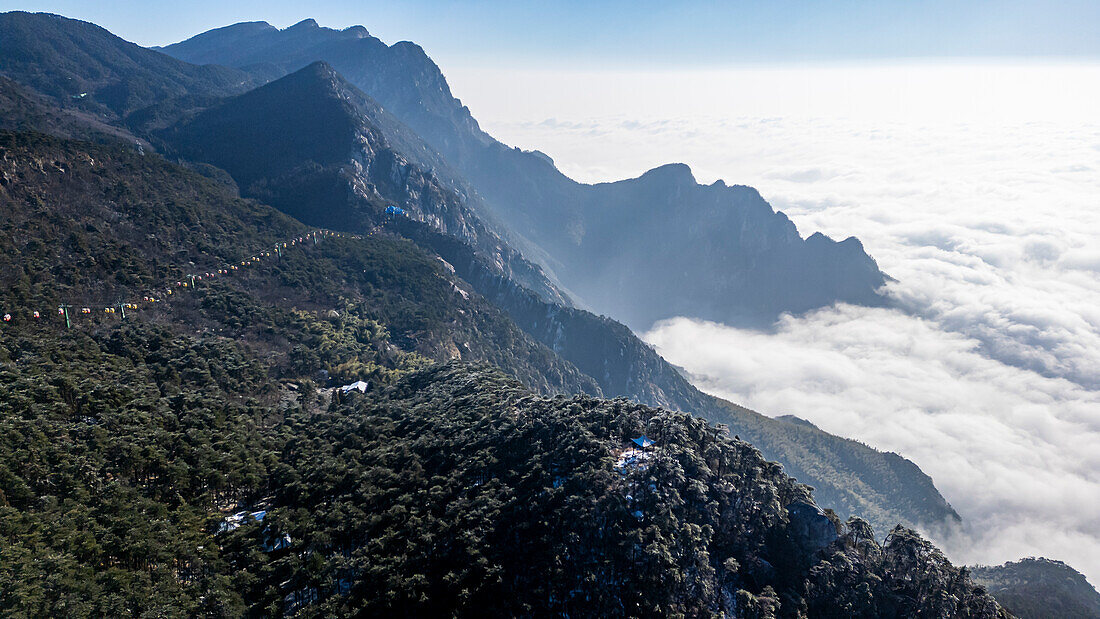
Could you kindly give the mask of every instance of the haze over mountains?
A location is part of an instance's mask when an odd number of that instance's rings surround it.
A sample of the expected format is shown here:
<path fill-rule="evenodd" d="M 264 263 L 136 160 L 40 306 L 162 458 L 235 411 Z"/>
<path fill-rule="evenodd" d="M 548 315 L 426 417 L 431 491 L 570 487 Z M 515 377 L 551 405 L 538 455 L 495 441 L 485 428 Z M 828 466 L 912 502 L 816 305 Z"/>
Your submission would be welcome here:
<path fill-rule="evenodd" d="M 265 395 L 240 420 L 264 429 L 240 438 L 272 452 L 216 461 L 210 476 L 229 475 L 229 487 L 196 485 L 186 500 L 199 505 L 271 506 L 293 539 L 315 542 L 322 571 L 308 576 L 287 554 L 249 564 L 247 602 L 294 610 L 316 595 L 344 613 L 343 598 L 414 610 L 419 601 L 367 595 L 361 570 L 398 556 L 385 549 L 363 563 L 369 539 L 420 535 L 415 527 L 374 530 L 362 512 L 352 520 L 358 547 L 338 548 L 330 540 L 346 533 L 340 510 L 370 509 L 328 474 L 334 456 L 359 476 L 363 454 L 430 445 L 443 422 L 475 444 L 435 443 L 424 455 L 468 453 L 476 465 L 444 484 L 438 461 L 393 466 L 393 477 L 428 470 L 435 502 L 522 537 L 525 517 L 492 508 L 476 512 L 466 501 L 518 506 L 575 479 L 600 479 L 583 487 L 601 497 L 621 435 L 599 415 L 628 409 L 586 398 L 540 400 L 497 375 L 459 364 L 423 372 L 427 364 L 454 359 L 491 363 L 538 394 L 618 397 L 691 413 L 724 425 L 811 486 L 820 505 L 870 520 L 881 534 L 899 521 L 933 530 L 953 529 L 959 518 L 920 469 L 904 458 L 833 436 L 797 419 L 772 419 L 702 393 L 624 325 L 573 305 L 590 306 L 636 326 L 688 311 L 740 324 L 766 323 L 780 311 L 800 312 L 840 300 L 878 305 L 884 276 L 856 239 L 803 238 L 751 188 L 698 185 L 685 165 L 664 166 L 630 181 L 592 186 L 570 182 L 543 155 L 512 150 L 489 138 L 452 96 L 437 67 L 413 44 L 384 45 L 360 27 L 330 31 L 309 20 L 281 32 L 259 22 L 220 29 L 165 50 L 179 55 L 224 54 L 234 68 L 200 67 L 128 44 L 93 26 L 53 16 L 11 13 L 0 17 L 0 85 L 3 128 L 25 132 L 5 138 L 6 245 L 14 248 L 4 273 L 8 303 L 50 303 L 90 286 L 121 292 L 206 259 L 196 246 L 232 260 L 239 241 L 299 233 L 302 223 L 355 233 L 385 229 L 378 239 L 323 249 L 314 267 L 277 264 L 267 274 L 207 291 L 156 316 L 160 334 L 97 323 L 88 340 L 69 345 L 55 332 L 31 358 L 63 394 L 65 367 L 43 361 L 53 347 L 84 346 L 103 364 L 123 364 L 125 347 L 156 350 L 168 336 L 220 347 L 206 370 L 187 352 L 180 379 L 157 352 L 133 362 L 181 397 L 162 406 L 217 407 L 195 398 L 204 388 L 229 402 L 237 389 L 220 380 L 241 357 L 257 368 L 246 388 Z M 843 578 L 871 581 L 903 568 L 951 599 L 943 609 L 996 617 L 996 605 L 924 542 L 901 529 L 882 547 L 858 521 L 843 523 L 817 508 L 800 487 L 767 466 L 727 479 L 699 422 L 664 423 L 662 413 L 630 405 L 630 431 L 669 428 L 662 448 L 674 453 L 676 496 L 656 492 L 647 508 L 677 516 L 653 521 L 677 543 L 676 562 L 697 562 L 705 576 L 643 600 L 657 608 L 796 608 L 805 602 L 824 609 L 844 595 L 832 585 Z M 711 493 L 741 487 L 767 496 L 753 530 L 772 530 L 761 551 L 732 552 L 723 540 L 712 554 L 739 558 L 716 567 L 694 549 L 705 547 L 692 528 L 727 521 L 725 508 L 672 509 L 695 485 Z M 512 424 L 514 419 L 563 419 L 548 425 L 569 449 L 534 446 L 511 468 L 492 464 L 514 450 L 475 442 L 486 425 Z M 866 599 L 845 601 L 854 612 L 904 614 L 931 600 L 889 579 Z M 34 504 L 45 483 L 10 450 L 17 509 L 48 521 L 56 503 Z M 311 390 L 321 375 L 335 381 L 370 378 L 377 388 L 360 403 L 334 400 L 326 413 Z M 415 409 L 430 423 L 382 437 L 353 419 Z M 154 501 L 169 501 L 180 474 L 125 469 L 126 480 L 144 480 Z M 363 473 L 357 482 L 417 506 L 406 480 Z M 499 540 L 453 555 L 457 565 L 483 553 L 512 571 Z M 806 572 L 835 541 L 838 561 L 855 560 L 859 569 Z M 455 575 L 428 570 L 439 604 L 449 608 Z M 422 576 L 417 558 L 392 564 L 405 586 Z M 332 499 L 340 506 L 313 521 L 296 510 Z M 25 134 L 27 130 L 107 142 L 107 148 Z M 16 368 L 30 339 L 10 339 L 6 359 Z M 256 561 L 242 537 L 234 538 L 224 555 Z M 54 257 L 66 254 L 89 270 L 74 279 Z M 101 385 L 82 375 L 94 397 L 75 408 L 98 410 Z M 575 595 L 575 583 L 555 580 L 550 596 Z M 357 446 L 326 446 L 350 427 Z M 387 217 L 385 208 L 396 203 L 412 213 L 408 219 Z M 573 523 L 581 537 L 595 534 L 587 515 Z M 87 193 L 99 215 L 72 209 Z M 644 519 L 633 512 L 596 512 L 627 517 L 627 531 Z M 442 537 L 460 533 L 425 514 Z M 579 447 L 587 455 L 562 464 L 562 454 Z M 432 420 L 445 400 L 455 416 Z M 131 466 L 105 453 L 106 468 Z M 692 586 L 723 592 L 693 598 Z M 270 378 L 294 381 L 296 396 Z M 626 546 L 602 547 L 619 561 Z M 461 576 L 484 588 L 484 573 Z M 517 403 L 503 413 L 484 402 Z M 297 466 L 314 486 L 286 473 Z M 316 452 L 294 448 L 300 440 L 320 447 Z M 610 595 L 629 599 L 632 584 Z M 188 534 L 208 535 L 189 520 Z M 157 225 L 177 231 L 161 240 Z M 82 62 L 62 61 L 77 48 Z M 932 563 L 910 563 L 914 551 Z M 529 483 L 519 497 L 507 488 Z"/>
<path fill-rule="evenodd" d="M 337 31 L 307 20 L 281 31 L 261 21 L 220 28 L 164 48 L 165 53 L 193 63 L 215 63 L 259 72 L 292 71 L 322 59 L 428 141 L 483 199 L 490 212 L 521 239 L 519 248 L 589 308 L 618 318 L 634 328 L 646 328 L 661 318 L 686 315 L 734 324 L 764 325 L 783 311 L 799 312 L 839 301 L 876 305 L 883 303 L 876 291 L 885 281 L 883 275 L 855 238 L 839 244 L 819 234 L 804 241 L 786 217 L 777 213 L 750 188 L 698 185 L 685 166 L 665 166 L 633 180 L 597 186 L 579 184 L 562 175 L 545 155 L 509 148 L 482 131 L 468 109 L 453 97 L 442 73 L 417 45 L 405 42 L 388 46 L 358 27 Z"/>

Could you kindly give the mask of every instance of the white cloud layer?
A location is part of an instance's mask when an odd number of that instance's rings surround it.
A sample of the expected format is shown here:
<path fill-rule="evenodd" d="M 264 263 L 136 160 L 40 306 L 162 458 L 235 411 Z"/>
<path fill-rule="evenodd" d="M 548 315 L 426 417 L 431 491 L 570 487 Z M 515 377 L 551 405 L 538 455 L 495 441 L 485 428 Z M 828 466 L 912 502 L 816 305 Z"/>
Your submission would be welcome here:
<path fill-rule="evenodd" d="M 806 234 L 819 230 L 838 239 L 855 234 L 897 283 L 888 287 L 897 309 L 837 307 L 782 321 L 768 334 L 680 318 L 661 323 L 644 337 L 671 361 L 692 371 L 699 387 L 771 415 L 796 414 L 829 431 L 910 457 L 927 472 L 968 523 L 963 535 L 939 541 L 955 561 L 996 563 L 1030 554 L 1065 560 L 1100 584 L 1100 114 L 1100 66 L 902 65 L 865 68 L 742 69 L 678 75 L 569 73 L 496 77 L 516 88 L 506 107 L 491 108 L 493 75 L 457 72 L 460 95 L 465 77 L 475 97 L 467 100 L 490 132 L 509 143 L 548 152 L 566 173 L 590 182 L 628 177 L 670 160 L 689 163 L 700 180 L 753 185 Z"/>
<path fill-rule="evenodd" d="M 877 447 L 901 453 L 917 462 L 966 520 L 965 534 L 943 542 L 953 559 L 964 562 L 998 563 L 1030 554 L 1063 559 L 1094 578 L 1100 571 L 1100 416 L 1100 394 L 1061 378 L 1049 378 L 985 357 L 977 340 L 944 330 L 939 324 L 891 310 L 843 306 L 820 311 L 806 318 L 784 318 L 774 333 L 766 334 L 681 318 L 662 323 L 646 336 L 672 362 L 686 364 L 702 389 L 774 415 L 790 413 L 807 419 L 829 432 L 859 439 Z"/>

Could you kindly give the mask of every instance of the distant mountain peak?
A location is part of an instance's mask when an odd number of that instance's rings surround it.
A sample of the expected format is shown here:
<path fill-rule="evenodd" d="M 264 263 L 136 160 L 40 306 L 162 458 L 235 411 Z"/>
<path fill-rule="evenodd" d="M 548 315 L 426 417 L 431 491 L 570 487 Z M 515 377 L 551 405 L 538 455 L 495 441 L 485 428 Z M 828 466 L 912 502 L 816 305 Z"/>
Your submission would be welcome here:
<path fill-rule="evenodd" d="M 334 79 L 338 79 L 339 76 L 335 69 L 328 63 L 322 60 L 314 62 L 300 70 L 286 77 L 309 78 L 318 78 L 326 80 Z"/>
<path fill-rule="evenodd" d="M 308 41 L 320 36 L 319 40 L 326 40 L 361 39 L 372 38 L 369 32 L 363 25 L 355 25 L 339 29 L 322 26 L 313 18 L 308 18 L 282 29 L 272 29 L 276 32 L 291 35 L 305 35 Z"/>
<path fill-rule="evenodd" d="M 322 28 L 314 18 L 307 18 L 287 28 L 287 30 L 313 30 Z"/>
<path fill-rule="evenodd" d="M 679 184 L 695 184 L 696 180 L 689 166 L 683 163 L 669 163 L 654 168 L 644 173 L 640 178 L 647 180 L 657 180 Z"/>
<path fill-rule="evenodd" d="M 209 40 L 225 37 L 252 36 L 260 35 L 270 32 L 277 32 L 280 30 L 266 21 L 249 21 L 247 22 L 240 22 L 210 30 L 195 36 L 187 40 Z M 155 46 L 150 49 L 161 51 L 168 46 Z"/>
<path fill-rule="evenodd" d="M 247 31 L 260 32 L 275 31 L 279 29 L 265 21 L 251 21 L 249 22 L 241 22 L 213 30 L 212 32 Z"/>
<path fill-rule="evenodd" d="M 403 51 L 408 53 L 412 56 L 421 58 L 424 60 L 430 60 L 427 54 L 421 46 L 413 41 L 403 40 L 393 43 L 390 47 L 396 51 Z M 440 76 L 442 76 L 442 72 L 438 70 L 438 67 L 435 67 Z"/>
<path fill-rule="evenodd" d="M 343 164 L 360 136 L 361 118 L 348 99 L 348 86 L 328 63 L 318 60 L 293 73 L 206 110 L 164 134 L 187 156 L 224 168 L 232 175 L 246 193 L 253 182 L 293 172 L 305 160 L 324 166 Z M 302 213 L 284 208 L 290 215 L 300 217 Z M 285 207 L 276 201 L 275 207 Z"/>
<path fill-rule="evenodd" d="M 831 237 L 817 230 L 805 240 L 809 245 L 830 246 L 835 246 L 843 249 L 853 254 L 863 254 L 865 251 L 862 243 L 856 236 L 850 236 L 840 241 L 837 241 Z"/>
<path fill-rule="evenodd" d="M 328 62 L 316 61 L 288 75 L 273 81 L 255 90 L 245 94 L 246 98 L 257 99 L 265 92 L 265 98 L 273 100 L 276 106 L 280 97 L 287 97 L 301 105 L 316 106 L 326 99 L 342 99 L 350 86 Z"/>

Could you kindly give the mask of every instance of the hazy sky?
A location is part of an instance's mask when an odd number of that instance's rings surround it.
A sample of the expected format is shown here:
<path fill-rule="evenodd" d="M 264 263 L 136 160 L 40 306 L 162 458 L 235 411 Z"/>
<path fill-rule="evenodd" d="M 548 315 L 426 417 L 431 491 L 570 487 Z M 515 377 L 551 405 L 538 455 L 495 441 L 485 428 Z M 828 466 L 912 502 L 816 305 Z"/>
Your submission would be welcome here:
<path fill-rule="evenodd" d="M 443 64 L 506 60 L 550 65 L 634 67 L 660 65 L 692 66 L 765 61 L 881 57 L 1001 56 L 1100 56 L 1100 38 L 1095 35 L 1100 19 L 1100 2 L 1089 0 L 863 0 L 777 0 L 754 2 L 619 0 L 600 2 L 569 0 L 560 2 L 501 0 L 463 2 L 420 0 L 407 1 L 333 0 L 309 3 L 283 0 L 198 0 L 185 2 L 138 0 L 31 0 L 16 2 L 3 0 L 0 9 L 53 12 L 97 23 L 122 37 L 144 45 L 161 45 L 182 40 L 201 31 L 241 21 L 265 20 L 281 28 L 311 16 L 326 26 L 341 28 L 359 23 L 387 42 L 409 39 L 418 42 Z"/>

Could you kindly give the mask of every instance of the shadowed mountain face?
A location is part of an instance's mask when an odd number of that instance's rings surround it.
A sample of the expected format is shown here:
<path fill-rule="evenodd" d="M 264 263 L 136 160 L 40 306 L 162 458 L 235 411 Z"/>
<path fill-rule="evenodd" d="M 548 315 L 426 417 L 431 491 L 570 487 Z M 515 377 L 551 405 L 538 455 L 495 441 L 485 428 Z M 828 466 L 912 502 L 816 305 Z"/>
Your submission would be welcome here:
<path fill-rule="evenodd" d="M 158 134 L 179 155 L 223 168 L 231 174 L 245 195 L 262 200 L 309 224 L 357 232 L 382 220 L 386 206 L 395 204 L 409 211 L 413 217 L 476 248 L 499 274 L 513 278 L 551 302 L 569 304 L 568 300 L 549 280 L 490 229 L 467 205 L 465 198 L 431 171 L 443 167 L 438 155 L 409 129 L 384 112 L 378 104 L 341 78 L 327 63 L 318 62 L 253 91 L 225 101 Z"/>
<path fill-rule="evenodd" d="M 11 131 L 36 131 L 61 137 L 82 139 L 90 141 L 120 141 L 142 144 L 141 140 L 123 128 L 105 122 L 94 114 L 74 107 L 64 108 L 57 106 L 48 98 L 6 77 L 0 77 L 0 130 Z"/>
<path fill-rule="evenodd" d="M 786 312 L 800 312 L 840 301 L 873 305 L 881 302 L 873 290 L 885 282 L 876 265 L 855 237 L 838 244 L 819 233 L 803 240 L 787 216 L 773 211 L 756 190 L 743 186 L 727 187 L 720 182 L 706 187 L 697 183 L 686 165 L 673 164 L 654 169 L 639 178 L 585 188 L 581 205 L 558 222 L 540 222 L 538 230 L 568 230 L 566 236 L 545 234 L 539 238 L 542 244 L 553 248 L 554 255 L 576 256 L 562 267 L 562 279 L 578 283 L 576 290 L 584 299 L 641 328 L 668 316 L 691 316 L 737 324 L 750 324 Z"/>
<path fill-rule="evenodd" d="M 662 318 L 685 315 L 740 325 L 764 325 L 783 311 L 799 312 L 841 301 L 871 306 L 884 302 L 877 290 L 886 279 L 855 238 L 838 243 L 818 233 L 804 240 L 786 217 L 776 212 L 751 188 L 698 185 L 685 165 L 662 166 L 636 179 L 596 185 L 578 184 L 560 173 L 545 156 L 506 147 L 481 130 L 467 108 L 452 96 L 443 74 L 419 46 L 404 41 L 388 47 L 359 26 L 336 32 L 308 20 L 281 31 L 261 22 L 216 29 L 162 50 L 185 61 L 290 72 L 317 60 L 324 60 L 431 144 L 484 200 L 484 205 L 519 238 L 521 251 L 541 264 L 592 310 L 609 314 L 640 330 Z"/>

